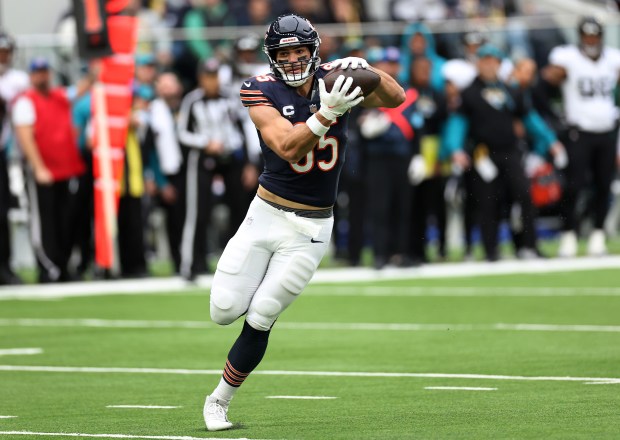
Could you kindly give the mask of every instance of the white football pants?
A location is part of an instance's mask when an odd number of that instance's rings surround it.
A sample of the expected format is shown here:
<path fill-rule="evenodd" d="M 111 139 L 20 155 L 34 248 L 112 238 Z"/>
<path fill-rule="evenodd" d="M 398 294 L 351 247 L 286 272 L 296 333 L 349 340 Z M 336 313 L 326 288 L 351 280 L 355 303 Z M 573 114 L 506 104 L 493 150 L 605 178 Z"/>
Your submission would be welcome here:
<path fill-rule="evenodd" d="M 233 238 L 228 243 L 218 263 L 212 286 L 210 300 L 210 310 L 212 321 L 222 325 L 230 324 L 247 311 L 246 321 L 256 330 L 268 331 L 278 317 L 299 295 L 311 279 L 328 248 L 334 218 L 314 219 L 299 217 L 292 213 L 281 211 L 256 196 L 250 206 L 244 221 Z"/>

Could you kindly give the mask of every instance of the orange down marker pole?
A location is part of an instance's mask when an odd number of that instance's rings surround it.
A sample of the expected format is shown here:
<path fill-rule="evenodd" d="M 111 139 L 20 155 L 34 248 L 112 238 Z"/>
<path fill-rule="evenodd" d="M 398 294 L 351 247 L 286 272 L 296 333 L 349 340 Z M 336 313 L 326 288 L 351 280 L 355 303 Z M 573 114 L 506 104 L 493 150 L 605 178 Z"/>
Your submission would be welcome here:
<path fill-rule="evenodd" d="M 134 54 L 137 41 L 137 18 L 129 16 L 110 16 L 107 21 L 110 42 L 114 55 L 102 59 L 102 67 L 98 80 L 93 89 L 91 106 L 95 130 L 93 157 L 93 163 L 95 202 L 95 261 L 98 266 L 107 269 L 112 269 L 114 265 L 114 245 L 116 238 L 117 213 L 124 160 L 124 150 L 129 116 L 131 109 L 131 88 L 134 70 Z M 112 2 L 117 6 L 127 0 Z"/>

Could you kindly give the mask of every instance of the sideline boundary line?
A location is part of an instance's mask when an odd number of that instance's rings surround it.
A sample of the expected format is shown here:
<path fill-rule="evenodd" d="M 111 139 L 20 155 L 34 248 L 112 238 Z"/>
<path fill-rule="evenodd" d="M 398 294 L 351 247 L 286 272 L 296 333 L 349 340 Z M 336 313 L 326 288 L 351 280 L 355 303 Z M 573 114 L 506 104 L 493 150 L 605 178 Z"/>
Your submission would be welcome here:
<path fill-rule="evenodd" d="M 620 256 L 607 256 L 603 257 L 582 257 L 571 259 L 555 259 L 526 261 L 508 260 L 493 263 L 481 262 L 435 263 L 415 268 L 388 268 L 381 270 L 367 268 L 319 269 L 311 281 L 311 285 L 394 280 L 488 276 L 515 274 L 579 271 L 620 268 Z M 0 300 L 31 299 L 56 299 L 72 297 L 128 294 L 134 295 L 177 292 L 182 291 L 194 291 L 198 289 L 210 289 L 214 276 L 199 276 L 195 283 L 189 283 L 180 277 L 156 278 L 129 280 L 115 280 L 49 284 L 50 285 L 29 285 L 0 287 Z"/>
<path fill-rule="evenodd" d="M 57 432 L 53 433 L 45 432 L 17 431 L 0 431 L 0 435 L 11 435 L 34 436 L 50 436 L 71 437 L 94 438 L 135 439 L 160 440 L 252 440 L 247 438 L 232 438 L 210 437 L 173 436 L 136 435 L 122 434 L 98 434 L 76 433 L 67 433 Z"/>
<path fill-rule="evenodd" d="M 318 285 L 310 286 L 303 292 L 304 296 L 312 296 L 375 297 L 491 297 L 495 298 L 512 297 L 611 297 L 620 296 L 620 288 L 616 287 L 535 287 L 528 286 L 516 287 L 492 287 L 480 286 L 474 287 L 452 286 L 385 286 L 376 284 L 366 285 L 330 286 L 328 290 Z"/>
<path fill-rule="evenodd" d="M 490 387 L 463 387 L 443 386 L 428 386 L 423 388 L 426 390 L 440 390 L 473 391 L 494 391 L 498 390 L 498 388 Z"/>
<path fill-rule="evenodd" d="M 283 321 L 278 324 L 279 328 L 291 330 L 320 330 L 359 331 L 529 331 L 552 332 L 587 332 L 620 333 L 620 325 L 593 325 L 581 324 L 569 325 L 547 324 L 517 323 L 471 324 L 437 323 L 344 323 L 322 322 L 289 322 Z M 84 318 L 86 319 L 58 319 L 18 318 L 6 319 L 0 318 L 0 327 L 68 327 L 118 329 L 221 329 L 223 328 L 209 321 L 114 320 Z M 14 353 L 18 354 L 39 354 L 37 353 Z"/>
<path fill-rule="evenodd" d="M 338 399 L 338 397 L 334 396 L 306 396 L 296 395 L 298 396 L 290 395 L 276 395 L 272 396 L 267 396 L 264 398 L 269 399 L 281 399 L 304 400 L 331 400 Z"/>
<path fill-rule="evenodd" d="M 556 381 L 567 382 L 620 383 L 620 378 L 556 376 L 527 376 L 505 375 L 471 374 L 445 373 L 367 372 L 306 371 L 288 370 L 255 370 L 252 375 L 281 376 L 309 376 L 332 377 L 358 377 L 381 378 L 435 378 L 458 379 L 500 380 L 519 381 Z M 90 373 L 101 374 L 105 373 L 144 374 L 202 375 L 222 375 L 222 369 L 213 370 L 181 369 L 149 368 L 107 367 L 77 367 L 0 365 L 0 371 L 25 372 L 79 373 Z"/>
<path fill-rule="evenodd" d="M 124 404 L 126 405 L 107 405 L 106 408 L 117 409 L 174 409 L 183 408 L 180 406 L 155 405 L 128 405 Z"/>

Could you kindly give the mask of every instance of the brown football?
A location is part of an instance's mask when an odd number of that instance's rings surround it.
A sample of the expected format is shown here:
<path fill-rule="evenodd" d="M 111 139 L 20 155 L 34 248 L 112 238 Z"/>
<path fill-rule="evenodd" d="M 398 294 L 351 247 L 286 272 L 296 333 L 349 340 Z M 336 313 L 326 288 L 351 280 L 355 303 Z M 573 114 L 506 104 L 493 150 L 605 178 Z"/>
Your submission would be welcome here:
<path fill-rule="evenodd" d="M 358 68 L 354 69 L 348 68 L 344 69 L 337 67 L 327 73 L 323 78 L 327 92 L 329 92 L 340 75 L 353 78 L 353 83 L 349 90 L 350 91 L 354 90 L 358 85 L 360 87 L 364 96 L 367 96 L 374 91 L 379 84 L 381 79 L 380 75 L 369 69 Z"/>

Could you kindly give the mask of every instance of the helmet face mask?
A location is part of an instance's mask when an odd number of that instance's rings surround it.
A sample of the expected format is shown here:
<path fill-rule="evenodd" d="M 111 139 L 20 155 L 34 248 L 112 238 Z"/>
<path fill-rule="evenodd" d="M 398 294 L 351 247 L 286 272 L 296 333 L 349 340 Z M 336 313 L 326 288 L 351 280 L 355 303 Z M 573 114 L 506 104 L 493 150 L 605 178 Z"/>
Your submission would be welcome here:
<path fill-rule="evenodd" d="M 15 49 L 15 42 L 13 38 L 9 35 L 4 32 L 0 31 L 0 49 L 4 49 L 7 50 L 11 52 Z"/>
<path fill-rule="evenodd" d="M 603 28 L 600 22 L 595 17 L 586 17 L 580 21 L 578 28 L 579 34 L 579 48 L 585 55 L 592 59 L 596 59 L 600 57 L 603 47 Z"/>
<path fill-rule="evenodd" d="M 298 87 L 304 84 L 317 70 L 320 64 L 319 52 L 320 40 L 317 32 L 308 20 L 295 14 L 286 14 L 277 18 L 270 26 L 266 33 L 263 50 L 268 57 L 271 70 L 275 76 L 293 87 Z M 288 49 L 292 51 L 301 46 L 307 47 L 310 54 L 309 58 L 291 62 L 276 59 L 280 49 Z"/>
<path fill-rule="evenodd" d="M 253 34 L 247 34 L 237 39 L 234 45 L 234 54 L 235 60 L 233 64 L 233 68 L 238 76 L 247 77 L 254 76 L 259 66 L 262 66 L 263 62 L 259 60 L 257 51 L 260 47 L 260 38 Z"/>
<path fill-rule="evenodd" d="M 310 57 L 300 56 L 297 61 L 289 61 L 279 54 L 282 50 L 287 50 L 288 48 L 283 48 L 274 50 L 274 62 L 271 67 L 274 74 L 291 86 L 296 87 L 301 86 L 313 74 L 316 69 L 312 70 L 313 64 Z M 290 51 L 294 52 L 301 48 L 306 48 L 306 46 L 291 46 Z M 282 59 L 278 60 L 279 56 Z"/>

